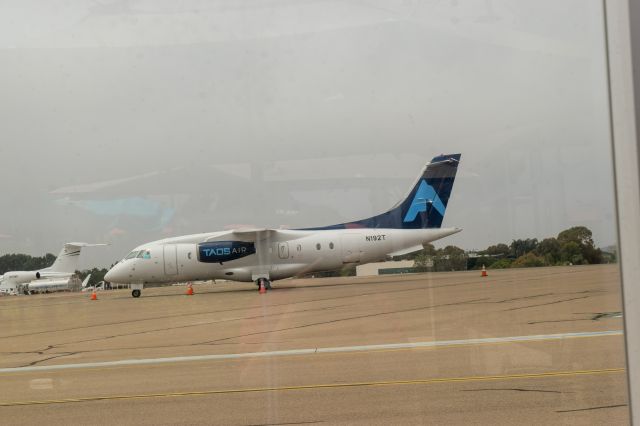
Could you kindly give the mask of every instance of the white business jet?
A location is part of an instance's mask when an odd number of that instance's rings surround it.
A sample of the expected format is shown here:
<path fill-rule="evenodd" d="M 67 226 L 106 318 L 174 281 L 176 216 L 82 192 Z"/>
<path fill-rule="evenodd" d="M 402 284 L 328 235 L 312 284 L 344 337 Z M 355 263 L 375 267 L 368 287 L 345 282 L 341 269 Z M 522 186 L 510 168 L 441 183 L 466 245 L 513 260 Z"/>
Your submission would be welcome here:
<path fill-rule="evenodd" d="M 32 271 L 13 271 L 7 272 L 0 277 L 0 292 L 13 295 L 21 293 L 28 294 L 31 292 L 46 292 L 66 290 L 69 289 L 71 277 L 78 268 L 79 258 L 82 247 L 100 246 L 107 244 L 96 244 L 76 243 L 66 243 L 54 262 L 50 267 Z"/>

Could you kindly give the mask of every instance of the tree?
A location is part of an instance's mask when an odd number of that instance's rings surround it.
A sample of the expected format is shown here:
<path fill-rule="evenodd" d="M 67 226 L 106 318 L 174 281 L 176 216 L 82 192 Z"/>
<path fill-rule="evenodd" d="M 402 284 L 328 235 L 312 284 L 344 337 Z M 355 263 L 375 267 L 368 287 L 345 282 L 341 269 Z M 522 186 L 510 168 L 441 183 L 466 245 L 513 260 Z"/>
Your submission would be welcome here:
<path fill-rule="evenodd" d="M 533 252 L 530 252 L 522 256 L 521 256 L 511 263 L 511 268 L 524 267 L 540 267 L 546 265 L 545 259 L 543 257 L 535 255 Z"/>
<path fill-rule="evenodd" d="M 9 254 L 0 256 L 0 274 L 3 274 L 8 271 L 38 270 L 52 265 L 57 257 L 49 253 L 41 257 L 33 257 L 29 255 L 21 254 Z"/>
<path fill-rule="evenodd" d="M 442 249 L 437 250 L 437 255 L 435 259 L 435 270 L 438 271 L 467 270 L 467 257 L 463 249 L 452 245 L 449 245 Z"/>
<path fill-rule="evenodd" d="M 437 253 L 436 249 L 432 244 L 428 243 L 428 244 L 423 245 L 423 249 L 415 253 L 415 254 L 412 258 L 415 263 L 415 267 L 421 269 L 431 269 L 430 265 Z M 396 258 L 393 259 L 396 260 Z"/>
<path fill-rule="evenodd" d="M 433 244 L 428 243 L 424 245 L 423 246 L 423 250 L 422 250 L 425 254 L 433 256 L 434 255 L 436 255 L 436 251 L 437 252 Z"/>
<path fill-rule="evenodd" d="M 494 263 L 500 260 L 498 257 L 494 257 L 482 255 L 474 258 L 471 257 L 468 259 L 467 266 L 469 270 L 476 269 L 481 269 L 483 265 L 488 268 Z"/>
<path fill-rule="evenodd" d="M 587 227 L 583 226 L 576 226 L 563 231 L 559 233 L 557 238 L 561 245 L 562 244 L 572 241 L 575 242 L 579 245 L 586 245 L 595 246 L 592 237 L 592 233 Z"/>
<path fill-rule="evenodd" d="M 490 256 L 498 256 L 507 257 L 510 253 L 510 249 L 508 245 L 501 243 L 499 244 L 490 246 L 483 252 L 486 254 Z"/>
<path fill-rule="evenodd" d="M 105 268 L 100 269 L 96 268 L 89 269 L 91 270 L 76 271 L 75 270 L 76 274 L 80 280 L 84 280 L 88 274 L 92 274 L 87 285 L 90 286 L 95 286 L 99 281 L 104 281 L 104 277 L 109 270 Z"/>
<path fill-rule="evenodd" d="M 552 265 L 557 264 L 560 260 L 560 254 L 561 246 L 559 242 L 556 238 L 551 237 L 543 240 L 539 243 L 534 252 L 537 255 L 545 258 L 547 264 Z"/>
<path fill-rule="evenodd" d="M 593 241 L 591 230 L 584 226 L 576 226 L 563 231 L 558 234 L 558 241 L 564 250 L 564 254 L 562 260 L 577 264 L 587 263 L 590 264 L 602 263 L 602 254 L 601 250 L 596 248 Z M 565 246 L 571 243 L 575 243 L 579 248 L 580 257 L 577 253 L 572 254 L 579 262 L 575 262 L 571 260 L 567 260 L 568 253 L 576 250 L 573 245 L 565 247 Z"/>
<path fill-rule="evenodd" d="M 524 240 L 523 239 L 513 240 L 510 246 L 510 252 L 513 257 L 517 258 L 536 249 L 538 242 L 537 238 L 530 239 L 528 238 Z"/>
<path fill-rule="evenodd" d="M 438 250 L 438 254 L 442 255 L 458 257 L 465 256 L 465 254 L 464 250 L 456 246 L 449 245 L 442 249 Z"/>
<path fill-rule="evenodd" d="M 467 270 L 467 257 L 463 249 L 451 245 L 444 248 L 436 250 L 430 243 L 415 257 L 415 267 L 420 270 L 440 271 L 463 270 Z"/>
<path fill-rule="evenodd" d="M 570 241 L 563 244 L 560 251 L 560 258 L 563 262 L 578 265 L 586 263 L 584 256 L 582 255 L 582 251 L 580 245 L 574 241 Z"/>
<path fill-rule="evenodd" d="M 492 264 L 491 264 L 490 268 L 493 269 L 503 269 L 508 268 L 510 267 L 512 262 L 511 260 L 507 258 L 503 258 L 498 260 Z"/>

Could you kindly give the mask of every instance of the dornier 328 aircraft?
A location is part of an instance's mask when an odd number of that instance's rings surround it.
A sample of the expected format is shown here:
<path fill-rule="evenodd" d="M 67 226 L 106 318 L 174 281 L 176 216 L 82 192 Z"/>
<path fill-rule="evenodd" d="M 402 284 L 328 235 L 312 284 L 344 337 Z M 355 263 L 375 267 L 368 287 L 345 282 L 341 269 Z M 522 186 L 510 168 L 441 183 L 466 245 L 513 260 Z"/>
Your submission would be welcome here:
<path fill-rule="evenodd" d="M 253 282 L 270 290 L 272 281 L 311 272 L 337 269 L 346 264 L 361 264 L 384 259 L 389 256 L 398 256 L 421 250 L 425 244 L 462 231 L 458 228 L 441 228 L 442 223 L 462 154 L 436 156 L 423 170 L 406 198 L 386 212 L 363 220 L 315 228 L 293 229 L 240 229 L 189 235 L 163 239 L 138 246 L 122 260 L 112 267 L 105 276 L 106 281 L 131 285 L 133 297 L 139 297 L 144 284 L 219 279 Z"/>

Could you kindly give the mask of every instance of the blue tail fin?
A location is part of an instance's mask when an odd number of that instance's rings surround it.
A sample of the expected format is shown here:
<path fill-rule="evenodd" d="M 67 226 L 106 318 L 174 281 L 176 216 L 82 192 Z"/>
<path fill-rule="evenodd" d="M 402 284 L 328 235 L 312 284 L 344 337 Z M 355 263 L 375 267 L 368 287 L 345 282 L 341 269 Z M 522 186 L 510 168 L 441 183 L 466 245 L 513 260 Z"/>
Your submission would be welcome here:
<path fill-rule="evenodd" d="M 418 180 L 406 198 L 399 203 L 390 210 L 377 216 L 353 222 L 312 229 L 319 230 L 357 228 L 386 228 L 405 229 L 440 228 L 452 190 L 461 154 L 451 154 L 434 157 L 424 169 Z"/>

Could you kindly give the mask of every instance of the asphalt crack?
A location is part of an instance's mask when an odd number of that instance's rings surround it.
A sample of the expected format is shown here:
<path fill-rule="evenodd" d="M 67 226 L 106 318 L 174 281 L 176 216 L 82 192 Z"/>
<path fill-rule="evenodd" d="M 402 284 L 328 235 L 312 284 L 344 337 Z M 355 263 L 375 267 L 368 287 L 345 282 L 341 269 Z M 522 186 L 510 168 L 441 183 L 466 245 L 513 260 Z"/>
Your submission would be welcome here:
<path fill-rule="evenodd" d="M 471 389 L 461 390 L 464 392 L 488 391 L 507 391 L 528 392 L 552 393 L 560 394 L 565 393 L 560 391 L 546 390 L 535 389 L 515 388 L 483 388 L 479 389 Z"/>
<path fill-rule="evenodd" d="M 520 297 L 508 299 L 499 300 L 492 303 L 505 303 L 522 300 L 526 300 L 536 298 L 548 296 L 553 296 L 556 294 L 554 293 L 544 293 L 546 294 L 542 294 L 527 296 Z"/>
<path fill-rule="evenodd" d="M 582 408 L 580 409 L 564 410 L 558 410 L 555 412 L 560 413 L 574 412 L 585 411 L 603 409 L 625 407 L 629 405 L 627 404 L 619 404 L 615 405 L 601 406 Z"/>
<path fill-rule="evenodd" d="M 564 299 L 540 304 L 523 306 L 519 307 L 516 307 L 503 310 L 504 312 L 508 311 L 512 311 L 526 309 L 536 307 L 552 305 L 566 302 L 576 300 L 585 299 L 593 296 L 589 295 L 586 295 L 586 296 Z"/>
<path fill-rule="evenodd" d="M 233 336 L 202 342 L 202 344 L 211 344 L 234 339 L 258 335 L 267 334 L 298 329 L 311 327 L 321 325 L 325 325 L 340 322 L 387 315 L 412 312 L 422 310 L 432 309 L 440 307 L 470 304 L 486 301 L 489 298 L 483 298 L 481 299 L 476 299 L 460 302 L 437 305 L 432 305 L 393 311 L 381 312 L 372 314 L 360 315 L 349 317 L 311 323 L 290 327 L 286 327 L 278 329 L 268 330 Z"/>
<path fill-rule="evenodd" d="M 273 316 L 280 316 L 288 314 L 328 310 L 352 305 L 339 305 L 335 306 L 313 309 L 306 309 L 295 311 L 291 311 L 283 313 L 277 313 L 238 318 L 231 318 L 206 322 L 202 322 L 197 324 L 185 325 L 147 330 L 137 332 L 125 333 L 88 339 L 79 340 L 68 342 L 59 343 L 54 345 L 49 345 L 46 349 L 35 351 L 13 352 L 0 352 L 0 354 L 22 355 L 31 354 L 45 355 L 45 352 L 60 348 L 65 345 L 91 342 L 136 335 L 140 335 L 154 332 L 165 331 L 203 325 L 208 325 L 227 322 L 249 320 Z M 60 355 L 96 352 L 105 351 L 100 349 L 88 351 L 66 352 Z M 118 348 L 118 350 L 133 349 L 138 349 L 141 347 L 137 346 L 132 348 Z M 36 362 L 42 362 L 53 358 L 46 358 Z M 154 346 L 145 348 L 156 348 Z M 157 346 L 161 348 L 166 346 Z"/>
<path fill-rule="evenodd" d="M 22 365 L 19 367 L 23 367 L 34 366 L 40 364 L 40 363 L 54 359 L 61 358 L 67 356 L 75 355 L 79 353 L 80 352 L 67 352 L 63 353 L 60 353 L 50 357 L 38 360 L 33 361 L 27 364 Z"/>

